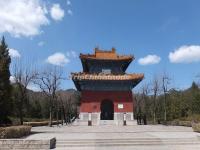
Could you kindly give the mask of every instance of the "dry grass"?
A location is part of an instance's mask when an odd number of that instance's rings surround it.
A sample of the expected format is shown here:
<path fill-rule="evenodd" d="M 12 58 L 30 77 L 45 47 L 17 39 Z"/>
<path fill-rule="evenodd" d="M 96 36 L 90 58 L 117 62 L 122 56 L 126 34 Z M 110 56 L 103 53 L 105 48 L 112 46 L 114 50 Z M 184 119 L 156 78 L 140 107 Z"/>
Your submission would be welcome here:
<path fill-rule="evenodd" d="M 191 121 L 200 122 L 200 115 L 198 114 L 194 114 L 192 115 L 191 115 L 187 117 L 183 117 L 178 120 L 185 121 Z"/>
<path fill-rule="evenodd" d="M 194 132 L 200 132 L 200 123 L 192 123 L 192 127 Z"/>
<path fill-rule="evenodd" d="M 181 126 L 192 127 L 192 122 L 190 121 L 174 120 L 173 121 L 169 121 L 165 124 L 167 125 L 176 126 Z"/>
<path fill-rule="evenodd" d="M 35 127 L 40 126 L 48 126 L 49 125 L 49 121 L 44 121 L 40 122 L 24 122 L 23 125 Z M 57 123 L 57 121 L 52 121 L 52 125 L 56 125 Z M 58 124 L 62 123 L 60 122 L 62 121 L 58 121 Z"/>
<path fill-rule="evenodd" d="M 191 121 L 179 121 L 179 126 L 181 126 L 192 127 L 192 125 Z"/>
<path fill-rule="evenodd" d="M 31 126 L 13 126 L 9 127 L 1 127 L 0 130 L 0 137 L 1 139 L 10 138 L 18 138 L 29 135 L 31 131 Z"/>

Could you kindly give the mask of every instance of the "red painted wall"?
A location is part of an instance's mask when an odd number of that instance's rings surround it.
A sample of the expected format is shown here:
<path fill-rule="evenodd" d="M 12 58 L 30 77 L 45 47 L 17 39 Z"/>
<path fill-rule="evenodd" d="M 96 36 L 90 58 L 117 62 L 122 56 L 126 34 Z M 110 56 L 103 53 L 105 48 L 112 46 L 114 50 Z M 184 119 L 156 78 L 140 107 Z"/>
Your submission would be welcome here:
<path fill-rule="evenodd" d="M 114 112 L 133 112 L 133 100 L 132 91 L 82 91 L 81 94 L 81 103 L 80 112 L 101 112 L 100 108 L 101 104 L 101 100 L 102 101 L 106 99 L 112 100 L 114 104 Z M 118 104 L 123 104 L 123 109 L 119 109 L 118 106 Z"/>

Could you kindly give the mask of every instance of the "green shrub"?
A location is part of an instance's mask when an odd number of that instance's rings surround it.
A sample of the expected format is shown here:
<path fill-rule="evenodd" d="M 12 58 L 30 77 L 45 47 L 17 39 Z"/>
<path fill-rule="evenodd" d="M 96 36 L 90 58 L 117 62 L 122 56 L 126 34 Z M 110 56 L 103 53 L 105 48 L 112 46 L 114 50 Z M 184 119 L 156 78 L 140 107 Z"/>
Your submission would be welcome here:
<path fill-rule="evenodd" d="M 29 135 L 31 131 L 31 126 L 13 126 L 9 127 L 4 127 L 0 128 L 0 137 L 1 139 L 10 138 L 18 138 Z"/>

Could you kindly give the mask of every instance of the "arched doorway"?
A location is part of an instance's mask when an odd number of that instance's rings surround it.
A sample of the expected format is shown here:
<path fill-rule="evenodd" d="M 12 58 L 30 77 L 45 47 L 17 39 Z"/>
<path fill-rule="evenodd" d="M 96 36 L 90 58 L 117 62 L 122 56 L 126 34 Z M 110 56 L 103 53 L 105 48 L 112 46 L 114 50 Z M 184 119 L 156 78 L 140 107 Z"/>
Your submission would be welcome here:
<path fill-rule="evenodd" d="M 112 101 L 110 100 L 103 100 L 101 103 L 101 115 L 100 116 L 101 120 L 113 120 L 114 118 L 114 105 Z"/>

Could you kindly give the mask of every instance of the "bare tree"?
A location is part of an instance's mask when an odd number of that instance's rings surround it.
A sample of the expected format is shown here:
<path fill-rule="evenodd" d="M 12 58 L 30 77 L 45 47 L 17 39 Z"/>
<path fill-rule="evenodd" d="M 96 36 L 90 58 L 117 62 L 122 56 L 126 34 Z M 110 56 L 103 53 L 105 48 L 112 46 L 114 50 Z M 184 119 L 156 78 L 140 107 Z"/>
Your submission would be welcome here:
<path fill-rule="evenodd" d="M 138 91 L 138 93 L 134 95 L 135 108 L 134 109 L 137 116 L 139 114 L 141 109 L 140 105 L 141 99 L 140 98 L 140 94 Z"/>
<path fill-rule="evenodd" d="M 30 69 L 30 68 L 22 66 L 24 65 L 15 64 L 13 70 L 13 79 L 17 89 L 17 97 L 16 104 L 19 114 L 20 122 L 21 126 L 23 124 L 23 120 L 24 114 L 23 115 L 24 103 L 29 100 L 27 95 L 28 89 L 27 89 L 30 84 L 34 82 L 33 81 L 36 77 L 37 76 L 37 72 Z"/>
<path fill-rule="evenodd" d="M 156 121 L 156 116 L 157 102 L 157 97 L 159 93 L 160 88 L 160 84 L 159 80 L 157 76 L 154 76 L 152 84 L 153 99 L 153 121 L 155 125 Z"/>
<path fill-rule="evenodd" d="M 142 98 L 144 105 L 144 112 L 146 116 L 147 110 L 147 99 L 149 92 L 149 84 L 143 84 L 142 89 Z"/>
<path fill-rule="evenodd" d="M 78 116 L 78 107 L 80 104 L 80 93 L 76 92 L 77 91 L 70 92 L 64 91 L 66 92 L 62 91 L 58 91 L 60 92 L 56 92 L 58 93 L 58 97 L 60 105 L 61 111 L 63 113 L 62 115 L 64 118 L 65 123 L 70 123 L 74 121 Z"/>
<path fill-rule="evenodd" d="M 167 111 L 166 107 L 167 97 L 168 87 L 170 83 L 170 78 L 169 77 L 165 72 L 162 77 L 162 88 L 164 96 L 164 121 L 167 121 Z"/>
<path fill-rule="evenodd" d="M 58 97 L 59 105 L 61 112 L 61 116 L 62 124 L 63 126 L 63 122 L 66 123 L 66 114 L 65 109 L 66 111 L 64 103 L 65 96 L 61 93 L 58 93 Z"/>
<path fill-rule="evenodd" d="M 63 80 L 61 68 L 53 67 L 55 68 L 48 68 L 44 71 L 40 73 L 34 83 L 38 85 L 44 94 L 48 97 L 49 101 L 49 126 L 52 126 L 52 120 L 53 106 L 57 101 L 57 97 L 56 93 L 60 86 L 61 82 L 61 80 Z M 59 106 L 57 105 L 56 105 L 57 107 Z M 57 109 L 58 111 L 58 108 Z"/>
<path fill-rule="evenodd" d="M 137 93 L 134 97 L 136 105 L 136 112 L 137 114 L 142 112 L 146 114 L 147 110 L 146 109 L 146 104 L 147 96 L 149 92 L 149 88 L 148 84 L 143 84 L 141 88 L 140 92 Z"/>

